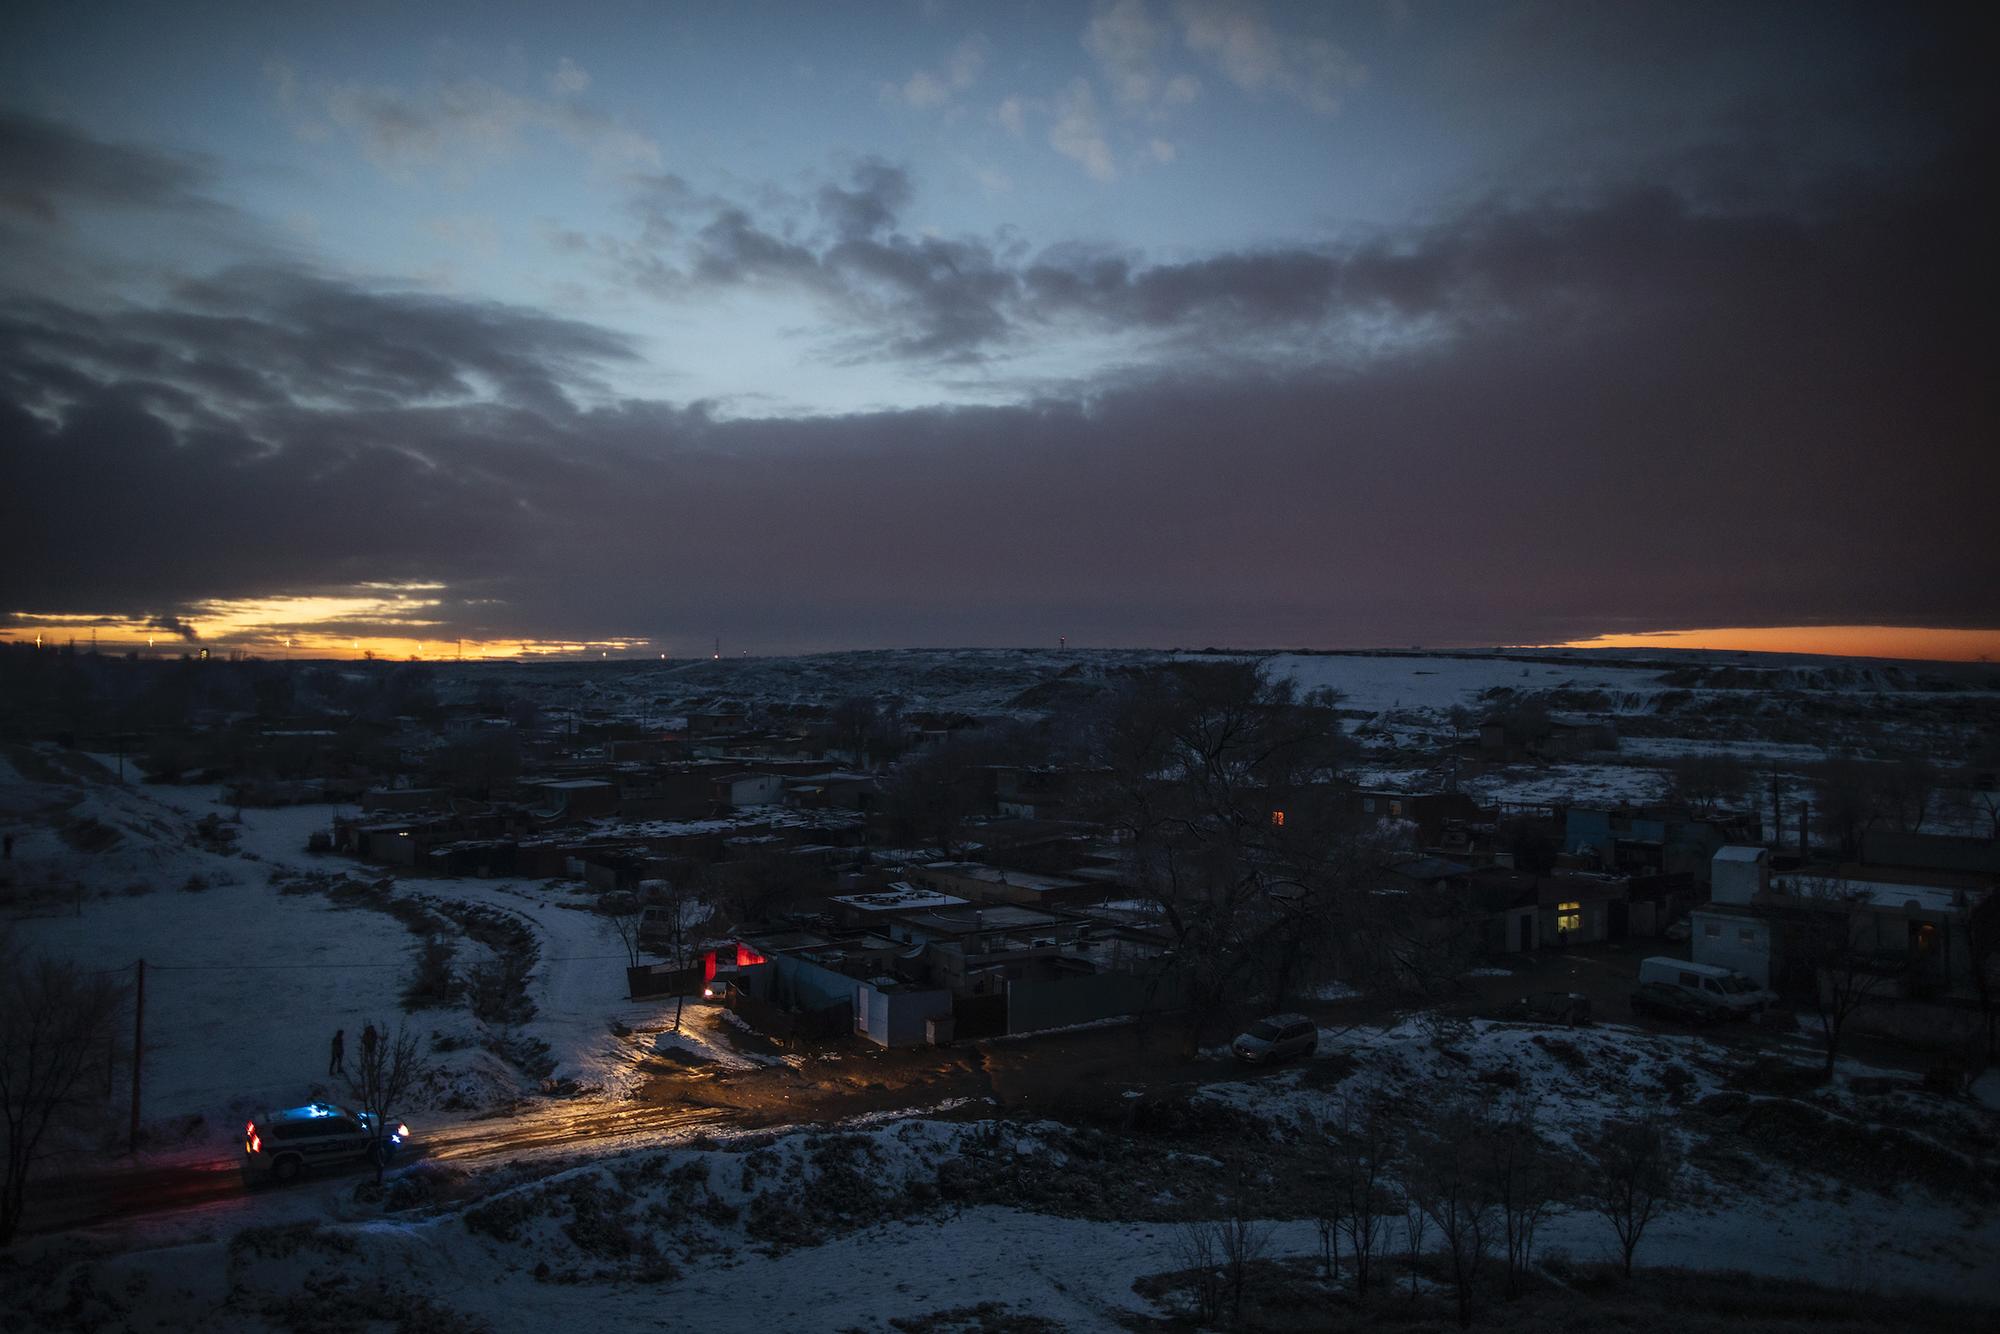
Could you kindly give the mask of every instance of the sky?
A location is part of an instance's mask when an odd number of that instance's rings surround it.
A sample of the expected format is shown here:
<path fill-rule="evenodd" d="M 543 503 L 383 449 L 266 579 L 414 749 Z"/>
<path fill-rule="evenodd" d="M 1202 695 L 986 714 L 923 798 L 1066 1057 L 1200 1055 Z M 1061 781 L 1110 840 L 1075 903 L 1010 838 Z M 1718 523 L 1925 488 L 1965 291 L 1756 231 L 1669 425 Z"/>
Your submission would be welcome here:
<path fill-rule="evenodd" d="M 303 654 L 766 653 L 893 645 L 1371 646 L 1693 641 L 1722 627 L 1780 649 L 1864 643 L 1924 657 L 2000 651 L 1991 267 L 1993 101 L 1971 8 L 1884 4 L 1142 0 L 1102 3 L 578 4 L 11 4 L 0 18 L 0 637 Z M 1843 626 L 1952 632 L 1871 639 Z"/>

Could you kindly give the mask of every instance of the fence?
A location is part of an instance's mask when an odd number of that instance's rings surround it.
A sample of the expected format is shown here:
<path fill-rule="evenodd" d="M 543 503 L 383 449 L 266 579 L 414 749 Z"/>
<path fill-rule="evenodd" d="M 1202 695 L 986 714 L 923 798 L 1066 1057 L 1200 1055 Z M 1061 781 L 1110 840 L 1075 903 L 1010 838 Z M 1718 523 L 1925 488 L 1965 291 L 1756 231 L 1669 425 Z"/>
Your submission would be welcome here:
<path fill-rule="evenodd" d="M 704 970 L 700 965 L 678 968 L 665 964 L 628 966 L 628 998 L 633 999 L 646 999 L 663 996 L 696 994 L 702 989 Z"/>

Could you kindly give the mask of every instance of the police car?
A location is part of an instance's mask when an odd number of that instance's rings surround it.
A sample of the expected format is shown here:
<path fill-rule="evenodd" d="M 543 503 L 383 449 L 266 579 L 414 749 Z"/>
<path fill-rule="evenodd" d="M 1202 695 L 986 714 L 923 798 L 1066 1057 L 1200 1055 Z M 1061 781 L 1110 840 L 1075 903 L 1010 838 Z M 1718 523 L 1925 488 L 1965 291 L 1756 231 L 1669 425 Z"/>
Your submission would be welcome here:
<path fill-rule="evenodd" d="M 330 1103 L 317 1102 L 298 1107 L 273 1111 L 246 1122 L 243 1143 L 242 1168 L 247 1179 L 286 1182 L 294 1181 L 305 1168 L 356 1161 L 385 1164 L 392 1160 L 410 1133 L 407 1126 L 398 1122 L 386 1135 L 378 1133 L 375 1117 L 371 1113 L 351 1111 Z"/>

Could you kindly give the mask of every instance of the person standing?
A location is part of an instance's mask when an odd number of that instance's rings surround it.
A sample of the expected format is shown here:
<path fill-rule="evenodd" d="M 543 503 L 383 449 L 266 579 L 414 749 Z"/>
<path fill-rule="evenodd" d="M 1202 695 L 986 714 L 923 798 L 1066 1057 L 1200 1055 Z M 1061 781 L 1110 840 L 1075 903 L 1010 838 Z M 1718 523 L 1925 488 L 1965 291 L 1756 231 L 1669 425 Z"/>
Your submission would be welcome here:
<path fill-rule="evenodd" d="M 365 1065 L 372 1060 L 378 1039 L 377 1031 L 371 1022 L 364 1029 L 361 1035 L 361 1058 Z"/>
<path fill-rule="evenodd" d="M 344 1029 L 338 1029 L 332 1039 L 328 1072 L 329 1076 L 344 1074 Z"/>

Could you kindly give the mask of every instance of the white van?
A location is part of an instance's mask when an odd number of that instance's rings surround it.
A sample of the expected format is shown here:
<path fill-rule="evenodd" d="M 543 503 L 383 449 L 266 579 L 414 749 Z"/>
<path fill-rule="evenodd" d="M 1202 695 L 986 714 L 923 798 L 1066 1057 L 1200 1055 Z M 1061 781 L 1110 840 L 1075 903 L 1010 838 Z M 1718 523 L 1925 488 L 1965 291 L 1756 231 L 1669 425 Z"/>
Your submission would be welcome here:
<path fill-rule="evenodd" d="M 1644 959 L 1640 965 L 1639 980 L 1641 985 L 1654 983 L 1676 987 L 1693 993 L 1742 1017 L 1751 1017 L 1759 1014 L 1776 999 L 1774 994 L 1758 987 L 1748 979 L 1726 968 L 1667 957 L 1657 956 Z"/>

